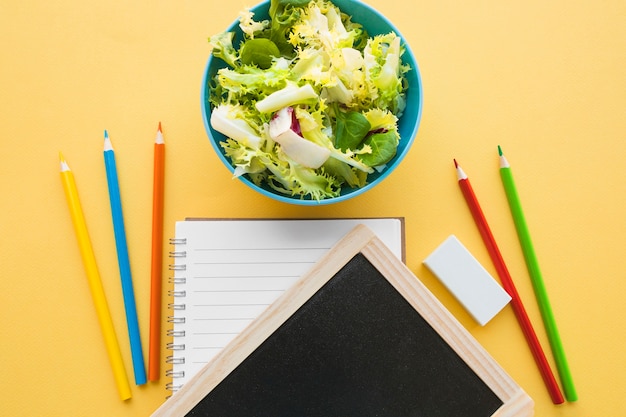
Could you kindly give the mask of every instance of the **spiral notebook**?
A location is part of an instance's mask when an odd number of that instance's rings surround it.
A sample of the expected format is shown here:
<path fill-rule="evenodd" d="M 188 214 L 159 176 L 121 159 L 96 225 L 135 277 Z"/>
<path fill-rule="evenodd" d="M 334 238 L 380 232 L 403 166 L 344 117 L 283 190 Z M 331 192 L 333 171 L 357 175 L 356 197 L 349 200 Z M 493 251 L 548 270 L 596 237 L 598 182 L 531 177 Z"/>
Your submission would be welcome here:
<path fill-rule="evenodd" d="M 172 338 L 167 347 L 172 353 L 166 358 L 171 367 L 165 374 L 173 379 L 166 385 L 170 391 L 177 391 L 237 335 L 307 271 L 336 243 L 358 224 L 366 224 L 404 263 L 404 218 L 390 218 L 310 219 L 190 219 L 176 223 L 170 256 L 172 260 L 170 282 L 174 287 L 168 292 L 171 298 L 168 336 Z"/>

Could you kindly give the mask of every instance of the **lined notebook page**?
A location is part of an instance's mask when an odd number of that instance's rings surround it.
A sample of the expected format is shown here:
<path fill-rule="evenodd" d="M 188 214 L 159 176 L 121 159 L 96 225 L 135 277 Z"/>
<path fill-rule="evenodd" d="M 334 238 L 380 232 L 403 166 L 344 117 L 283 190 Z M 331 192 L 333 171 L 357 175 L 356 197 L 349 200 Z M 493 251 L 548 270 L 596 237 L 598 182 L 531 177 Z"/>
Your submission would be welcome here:
<path fill-rule="evenodd" d="M 172 367 L 167 373 L 173 380 L 167 387 L 175 391 L 195 374 L 253 320 L 317 262 L 329 249 L 358 224 L 365 224 L 384 242 L 399 259 L 403 260 L 403 221 L 399 218 L 368 218 L 359 219 L 271 220 L 192 220 L 177 222 L 172 255 L 174 260 L 173 268 L 174 296 L 170 315 L 172 343 L 168 345 L 172 353 L 167 359 Z"/>

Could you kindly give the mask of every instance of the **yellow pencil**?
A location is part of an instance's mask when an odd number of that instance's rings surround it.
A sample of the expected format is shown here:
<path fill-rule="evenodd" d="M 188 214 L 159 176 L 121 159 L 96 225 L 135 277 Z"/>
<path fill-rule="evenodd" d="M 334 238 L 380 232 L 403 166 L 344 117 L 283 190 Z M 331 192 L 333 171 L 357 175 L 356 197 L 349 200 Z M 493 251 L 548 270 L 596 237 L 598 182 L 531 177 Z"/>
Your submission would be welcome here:
<path fill-rule="evenodd" d="M 108 354 L 121 400 L 131 399 L 131 391 L 121 353 L 108 306 L 86 224 L 73 174 L 64 158 L 60 154 L 60 165 L 61 177 L 70 212 L 92 296 Z"/>

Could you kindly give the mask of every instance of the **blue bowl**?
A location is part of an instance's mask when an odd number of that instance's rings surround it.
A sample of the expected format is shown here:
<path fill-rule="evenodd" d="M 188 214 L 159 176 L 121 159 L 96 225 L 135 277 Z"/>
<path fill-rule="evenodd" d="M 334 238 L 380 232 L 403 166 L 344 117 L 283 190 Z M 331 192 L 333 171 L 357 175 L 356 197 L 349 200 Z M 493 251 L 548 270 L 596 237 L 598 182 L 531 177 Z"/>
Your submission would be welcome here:
<path fill-rule="evenodd" d="M 404 45 L 405 51 L 402 57 L 403 63 L 410 64 L 411 70 L 405 74 L 409 86 L 406 93 L 406 107 L 398 122 L 398 128 L 400 139 L 396 154 L 382 172 L 374 172 L 368 175 L 366 185 L 360 188 L 343 187 L 339 196 L 317 200 L 283 194 L 274 190 L 265 184 L 257 185 L 245 175 L 238 177 L 243 183 L 262 194 L 275 200 L 298 205 L 317 205 L 341 202 L 365 193 L 380 183 L 391 174 L 404 158 L 413 144 L 421 119 L 423 99 L 421 78 L 417 62 L 406 40 L 393 24 L 385 17 L 373 8 L 357 0 L 333 0 L 334 4 L 339 7 L 341 11 L 351 16 L 353 22 L 360 23 L 368 33 L 370 37 L 380 34 L 385 34 L 393 31 L 401 37 Z M 226 66 L 223 61 L 210 55 L 205 68 L 201 89 L 201 108 L 204 125 L 210 141 L 217 154 L 224 164 L 232 173 L 235 169 L 219 144 L 227 138 L 212 128 L 210 122 L 211 108 L 209 102 L 210 93 L 208 83 L 216 74 L 219 69 Z M 268 12 L 271 1 L 267 0 L 250 9 L 254 14 L 255 20 L 269 19 Z M 238 45 L 242 38 L 242 33 L 239 27 L 239 21 L 235 20 L 226 30 L 235 32 L 234 45 Z"/>

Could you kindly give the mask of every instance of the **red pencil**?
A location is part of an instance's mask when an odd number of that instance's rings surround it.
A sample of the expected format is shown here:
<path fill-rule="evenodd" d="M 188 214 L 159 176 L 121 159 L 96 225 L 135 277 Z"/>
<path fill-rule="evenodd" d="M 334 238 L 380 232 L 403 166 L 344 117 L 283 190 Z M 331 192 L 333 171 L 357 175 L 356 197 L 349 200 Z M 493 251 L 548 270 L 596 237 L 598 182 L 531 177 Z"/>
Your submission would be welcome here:
<path fill-rule="evenodd" d="M 161 325 L 161 302 L 162 280 L 162 258 L 163 224 L 164 180 L 164 169 L 165 147 L 161 127 L 161 123 L 159 123 L 154 146 L 154 171 L 153 194 L 152 239 L 151 280 L 150 307 L 149 357 L 148 366 L 148 379 L 151 381 L 158 381 L 160 373 Z"/>
<path fill-rule="evenodd" d="M 564 398 L 555 378 L 534 330 L 497 245 L 473 190 L 467 176 L 455 160 L 454 161 L 457 172 L 458 182 L 476 224 L 504 288 L 512 298 L 511 302 L 514 312 L 523 332 L 554 404 L 560 404 L 564 402 Z"/>

